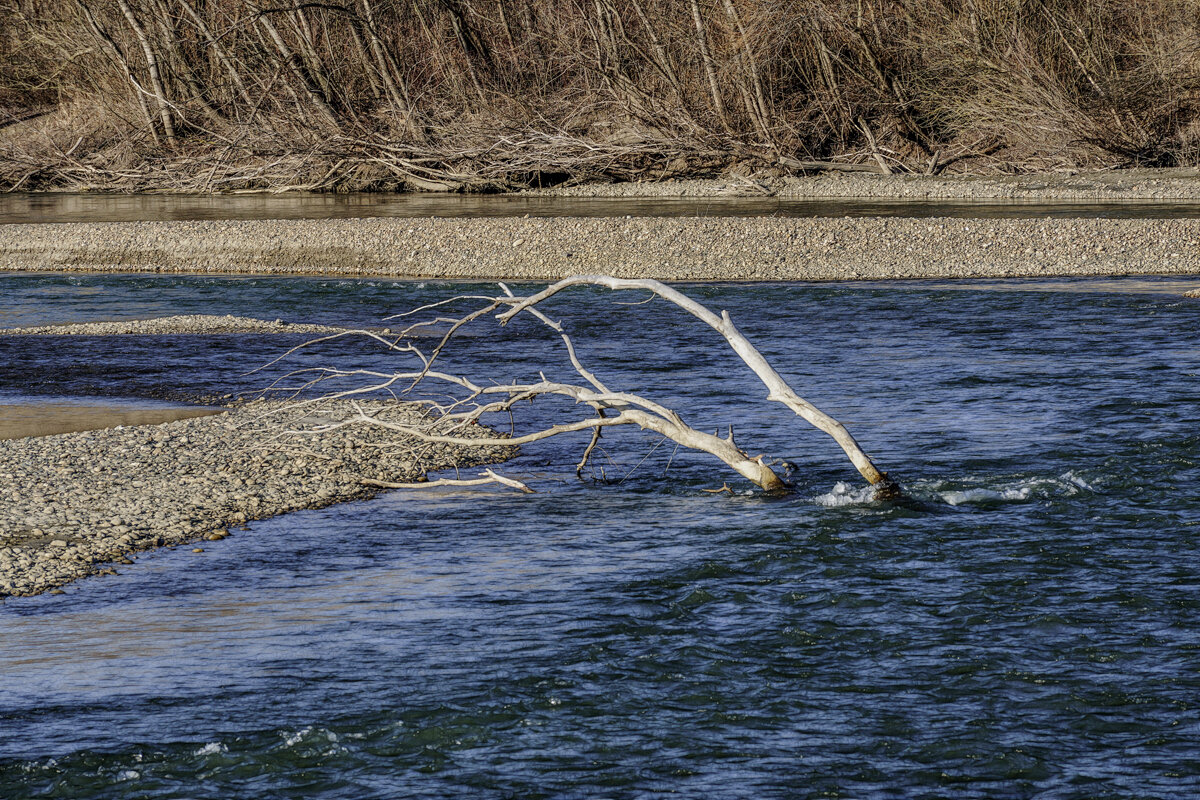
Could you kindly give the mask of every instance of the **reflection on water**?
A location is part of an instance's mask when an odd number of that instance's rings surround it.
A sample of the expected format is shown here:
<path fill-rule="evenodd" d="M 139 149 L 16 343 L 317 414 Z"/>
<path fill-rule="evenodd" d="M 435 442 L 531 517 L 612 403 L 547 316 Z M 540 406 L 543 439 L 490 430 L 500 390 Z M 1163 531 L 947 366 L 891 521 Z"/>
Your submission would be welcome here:
<path fill-rule="evenodd" d="M 305 219 L 382 217 L 545 217 L 568 216 L 595 217 L 636 216 L 764 216 L 809 217 L 871 216 L 1007 218 L 1053 217 L 1099 217 L 1132 218 L 1200 217 L 1200 203 L 1192 201 L 1136 201 L 1104 202 L 1082 201 L 935 200 L 852 198 L 793 199 L 786 198 L 722 197 L 692 198 L 670 197 L 598 197 L 594 198 L 488 195 L 394 194 L 340 194 L 136 195 L 51 193 L 0 195 L 0 223 L 91 222 L 154 220 L 250 219 Z"/>
<path fill-rule="evenodd" d="M 121 426 L 154 425 L 184 419 L 222 413 L 219 409 L 130 402 L 115 404 L 85 400 L 65 401 L 58 399 L 51 401 L 31 399 L 22 403 L 0 402 L 0 440 L 95 430 Z M 0 394 L 0 401 L 9 399 Z"/>

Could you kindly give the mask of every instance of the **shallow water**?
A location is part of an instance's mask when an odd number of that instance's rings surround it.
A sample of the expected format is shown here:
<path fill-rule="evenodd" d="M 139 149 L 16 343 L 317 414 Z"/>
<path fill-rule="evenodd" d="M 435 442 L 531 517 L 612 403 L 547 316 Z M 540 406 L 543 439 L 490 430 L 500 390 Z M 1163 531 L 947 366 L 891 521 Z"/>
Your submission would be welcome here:
<path fill-rule="evenodd" d="M 679 404 L 697 427 L 735 426 L 740 444 L 797 462 L 797 492 L 765 497 L 708 462 L 635 434 L 606 436 L 605 483 L 573 480 L 580 440 L 533 448 L 500 470 L 530 481 L 539 494 L 457 490 L 406 492 L 260 522 L 222 542 L 146 555 L 119 575 L 78 582 L 63 595 L 9 601 L 0 608 L 0 796 L 93 798 L 640 797 L 676 792 L 687 797 L 1193 797 L 1200 790 L 1199 443 L 1200 304 L 1167 292 L 1184 281 L 1139 282 L 1053 292 L 1006 281 L 965 289 L 930 284 L 693 286 L 684 290 L 731 315 L 805 396 L 842 420 L 918 501 L 902 505 L 870 502 L 835 446 L 784 411 L 761 404 L 762 391 L 713 336 L 659 305 L 615 308 L 608 293 L 582 292 L 550 308 L 576 332 L 584 358 L 609 382 Z M 30 275 L 0 278 L 0 317 L 23 324 L 173 313 L 235 313 L 302 322 L 375 323 L 383 314 L 481 286 L 317 279 Z M 190 392 L 248 392 L 278 374 L 245 374 L 291 340 L 233 337 L 0 339 L 0 387 L 52 394 L 183 396 Z M 549 336 L 521 324 L 501 338 L 474 336 L 448 358 L 463 368 L 482 362 L 506 378 L 564 366 Z M 295 363 L 380 363 L 364 347 Z M 728 479 L 736 495 L 706 493 Z"/>
<path fill-rule="evenodd" d="M 496 195 L 420 194 L 241 194 L 229 195 L 61 193 L 0 193 L 0 223 L 94 222 L 226 219 L 317 219 L 377 217 L 538 217 L 695 216 L 870 217 L 1067 218 L 1159 218 L 1200 217 L 1200 203 L 1192 201 L 953 200 L 850 198 L 795 199 L 768 197 L 595 197 L 591 198 Z"/>
<path fill-rule="evenodd" d="M 218 410 L 155 402 L 144 399 L 99 403 L 94 399 L 70 398 L 55 398 L 50 402 L 44 397 L 33 397 L 0 391 L 0 440 L 93 430 L 123 426 L 150 425 L 218 413 Z"/>

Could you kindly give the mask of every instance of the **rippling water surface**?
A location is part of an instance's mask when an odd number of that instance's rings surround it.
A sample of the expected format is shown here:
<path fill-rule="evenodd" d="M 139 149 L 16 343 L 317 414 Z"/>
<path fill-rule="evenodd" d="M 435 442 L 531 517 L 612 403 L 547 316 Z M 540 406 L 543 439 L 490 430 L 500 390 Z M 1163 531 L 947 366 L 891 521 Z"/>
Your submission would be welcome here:
<path fill-rule="evenodd" d="M 119 575 L 78 582 L 64 595 L 12 600 L 0 607 L 0 796 L 85 798 L 388 797 L 899 797 L 1194 797 L 1200 790 L 1200 431 L 1200 302 L 1179 298 L 1180 283 L 1039 284 L 686 286 L 688 292 L 729 313 L 806 397 L 840 418 L 916 498 L 905 505 L 870 502 L 832 442 L 774 406 L 715 336 L 660 305 L 617 307 L 606 292 L 579 292 L 550 308 L 577 333 L 585 359 L 611 383 L 676 403 L 697 427 L 735 426 L 741 445 L 796 461 L 797 492 L 772 498 L 728 477 L 717 464 L 632 433 L 606 438 L 605 482 L 573 480 L 580 439 L 530 449 L 503 469 L 540 489 L 530 497 L 489 490 L 405 492 L 256 523 L 226 541 L 146 555 Z M 235 313 L 300 321 L 374 324 L 384 314 L 481 286 L 303 279 L 30 275 L 0 277 L 0 325 L 182 313 Z M 245 375 L 293 339 L 219 337 L 0 339 L 0 388 L 35 394 L 171 397 L 252 391 L 279 373 Z M 474 336 L 448 355 L 457 366 L 483 363 L 499 377 L 530 377 L 540 365 L 565 376 L 552 338 L 520 325 L 502 338 Z M 381 362 L 364 346 L 320 350 L 295 364 Z M 709 494 L 728 479 L 736 494 Z"/>

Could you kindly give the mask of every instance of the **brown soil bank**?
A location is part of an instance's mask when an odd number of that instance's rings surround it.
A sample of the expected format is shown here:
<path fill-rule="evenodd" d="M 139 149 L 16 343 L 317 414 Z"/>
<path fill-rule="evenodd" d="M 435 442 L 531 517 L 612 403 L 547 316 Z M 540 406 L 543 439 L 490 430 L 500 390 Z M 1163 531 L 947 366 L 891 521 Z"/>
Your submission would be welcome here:
<path fill-rule="evenodd" d="M 594 273 L 685 281 L 827 280 L 1153 274 L 1200 274 L 1200 219 L 1051 219 L 847 218 L 791 219 L 755 218 L 363 219 L 358 220 L 87 223 L 0 226 L 0 270 L 133 271 L 239 273 L 312 273 L 460 279 L 555 279 L 569 274 Z"/>

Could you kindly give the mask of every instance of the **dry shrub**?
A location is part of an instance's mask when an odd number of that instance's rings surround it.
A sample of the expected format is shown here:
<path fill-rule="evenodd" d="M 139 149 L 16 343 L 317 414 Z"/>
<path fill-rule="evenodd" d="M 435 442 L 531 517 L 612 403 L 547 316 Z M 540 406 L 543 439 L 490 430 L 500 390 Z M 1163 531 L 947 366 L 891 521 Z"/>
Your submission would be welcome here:
<path fill-rule="evenodd" d="M 1196 164 L 1200 147 L 1200 24 L 1193 0 L 640 0 L 342 0 L 311 5 L 254 0 L 0 0 L 0 102 L 19 116 L 52 102 L 61 105 L 52 125 L 0 127 L 0 182 L 26 187 L 95 184 L 131 189 L 159 186 L 212 190 L 250 187 L 499 189 L 566 180 L 625 180 L 741 166 L 775 167 L 780 157 L 885 164 L 893 170 L 927 171 Z"/>

